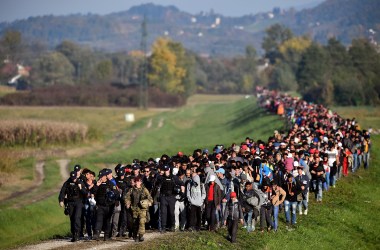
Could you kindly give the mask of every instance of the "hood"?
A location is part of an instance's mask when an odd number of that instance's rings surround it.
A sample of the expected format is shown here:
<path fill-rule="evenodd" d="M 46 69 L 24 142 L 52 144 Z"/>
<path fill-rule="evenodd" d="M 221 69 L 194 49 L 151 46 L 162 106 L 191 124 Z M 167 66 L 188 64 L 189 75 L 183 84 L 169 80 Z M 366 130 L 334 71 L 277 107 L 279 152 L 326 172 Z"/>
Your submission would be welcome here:
<path fill-rule="evenodd" d="M 198 184 L 199 186 L 200 182 L 200 178 L 199 175 L 196 175 L 192 177 L 192 180 Z"/>

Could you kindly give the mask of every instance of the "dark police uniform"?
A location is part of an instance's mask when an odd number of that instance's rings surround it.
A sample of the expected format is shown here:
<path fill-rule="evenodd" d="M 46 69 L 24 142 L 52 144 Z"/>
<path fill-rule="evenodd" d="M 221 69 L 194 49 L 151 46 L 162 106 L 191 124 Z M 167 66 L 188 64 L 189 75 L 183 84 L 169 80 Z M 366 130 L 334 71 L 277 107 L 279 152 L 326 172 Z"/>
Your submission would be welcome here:
<path fill-rule="evenodd" d="M 159 186 L 160 192 L 160 199 L 161 221 L 161 232 L 165 232 L 168 220 L 168 216 L 169 214 L 171 224 L 169 226 L 170 230 L 174 230 L 175 216 L 175 212 L 174 214 L 176 200 L 174 190 L 175 186 L 184 186 L 183 182 L 179 180 L 179 178 L 170 174 L 169 176 L 163 175 L 158 177 L 157 181 Z M 167 170 L 170 168 L 167 166 L 162 166 L 163 170 Z"/>
<path fill-rule="evenodd" d="M 119 195 L 119 193 L 115 185 L 107 179 L 106 181 L 101 183 L 99 186 L 95 185 L 93 189 L 93 194 L 94 194 L 97 206 L 96 209 L 96 222 L 94 234 L 93 239 L 98 240 L 101 231 L 104 225 L 104 240 L 108 240 L 111 228 L 111 219 L 113 212 L 113 210 L 116 199 Z M 104 172 L 99 175 L 106 175 Z"/>
<path fill-rule="evenodd" d="M 116 180 L 116 184 L 119 189 L 120 195 L 121 210 L 120 212 L 117 230 L 119 237 L 124 236 L 125 236 L 126 229 L 127 225 L 127 217 L 126 208 L 124 205 L 124 197 L 130 187 L 129 188 L 130 185 L 125 178 L 122 179 L 118 172 L 118 177 L 114 180 Z M 122 169 L 119 171 L 124 171 L 124 169 Z"/>
<path fill-rule="evenodd" d="M 79 235 L 81 228 L 81 217 L 83 206 L 83 198 L 86 196 L 87 192 L 86 186 L 82 180 L 76 178 L 77 175 L 75 171 L 70 172 L 70 178 L 64 183 L 61 189 L 58 199 L 60 203 L 64 202 L 66 206 L 67 212 L 70 218 L 72 239 L 73 242 L 79 240 Z"/>

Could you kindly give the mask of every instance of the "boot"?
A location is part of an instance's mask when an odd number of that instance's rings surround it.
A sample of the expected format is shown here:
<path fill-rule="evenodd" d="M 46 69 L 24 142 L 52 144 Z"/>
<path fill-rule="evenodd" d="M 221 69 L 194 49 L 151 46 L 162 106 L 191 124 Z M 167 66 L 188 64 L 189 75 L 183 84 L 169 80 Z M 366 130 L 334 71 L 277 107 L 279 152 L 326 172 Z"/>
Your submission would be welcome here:
<path fill-rule="evenodd" d="M 99 240 L 100 235 L 100 231 L 96 230 L 95 229 L 93 236 L 93 238 L 91 239 L 95 240 Z"/>
<path fill-rule="evenodd" d="M 145 241 L 144 240 L 143 234 L 140 234 L 139 237 L 139 241 L 141 242 Z"/>
<path fill-rule="evenodd" d="M 72 237 L 71 242 L 75 242 L 79 240 L 79 236 L 76 232 Z"/>

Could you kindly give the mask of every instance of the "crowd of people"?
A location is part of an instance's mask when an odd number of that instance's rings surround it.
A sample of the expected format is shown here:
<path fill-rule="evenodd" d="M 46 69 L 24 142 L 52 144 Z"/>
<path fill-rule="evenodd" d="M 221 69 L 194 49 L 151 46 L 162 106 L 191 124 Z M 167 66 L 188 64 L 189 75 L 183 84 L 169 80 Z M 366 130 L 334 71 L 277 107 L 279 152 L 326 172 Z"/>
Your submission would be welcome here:
<path fill-rule="evenodd" d="M 283 131 L 276 131 L 265 141 L 246 137 L 241 143 L 233 143 L 229 146 L 217 145 L 211 150 L 205 149 L 196 149 L 189 156 L 179 151 L 175 156 L 163 155 L 158 159 L 150 158 L 146 161 L 135 159 L 129 164 L 117 164 L 114 169 L 102 169 L 98 174 L 97 181 L 95 172 L 77 165 L 70 174 L 70 178 L 64 183 L 58 198 L 61 206 L 65 208 L 65 212 L 70 218 L 71 224 L 72 242 L 77 241 L 86 234 L 88 239 L 99 240 L 103 230 L 105 240 L 121 237 L 133 238 L 136 242 L 143 241 L 146 229 L 158 230 L 162 233 L 169 231 L 195 231 L 204 230 L 215 231 L 222 227 L 227 227 L 229 241 L 235 242 L 239 224 L 249 232 L 256 230 L 277 232 L 280 226 L 279 220 L 280 212 L 284 211 L 285 219 L 285 228 L 289 230 L 296 228 L 297 216 L 307 216 L 309 212 L 309 198 L 314 196 L 317 203 L 322 203 L 324 192 L 336 186 L 339 179 L 357 171 L 360 167 L 369 168 L 371 141 L 369 132 L 361 129 L 355 118 L 345 119 L 321 105 L 309 103 L 301 99 L 264 89 L 258 89 L 258 99 L 259 105 L 269 111 L 284 117 L 288 122 L 288 128 Z"/>

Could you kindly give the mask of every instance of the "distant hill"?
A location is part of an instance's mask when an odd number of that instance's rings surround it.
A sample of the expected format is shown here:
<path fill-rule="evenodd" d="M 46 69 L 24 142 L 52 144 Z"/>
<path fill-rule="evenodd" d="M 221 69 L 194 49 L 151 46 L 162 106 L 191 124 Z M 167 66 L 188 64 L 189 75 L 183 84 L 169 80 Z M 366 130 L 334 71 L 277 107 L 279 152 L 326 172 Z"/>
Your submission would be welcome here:
<path fill-rule="evenodd" d="M 292 9 L 286 11 L 276 8 L 270 13 L 261 13 L 254 15 L 248 15 L 240 17 L 227 17 L 214 13 L 202 13 L 195 15 L 184 12 L 173 6 L 162 6 L 151 4 L 146 4 L 133 7 L 128 10 L 107 15 L 97 15 L 91 14 L 85 15 L 51 16 L 32 17 L 24 20 L 20 20 L 10 23 L 0 23 L 0 34 L 8 29 L 15 29 L 21 31 L 25 39 L 39 40 L 53 47 L 57 45 L 64 40 L 69 40 L 96 48 L 109 51 L 132 50 L 140 50 L 141 34 L 141 24 L 145 15 L 147 19 L 148 44 L 151 44 L 158 36 L 168 36 L 175 40 L 183 43 L 185 47 L 198 53 L 229 56 L 230 55 L 243 54 L 247 45 L 254 45 L 260 53 L 262 39 L 266 28 L 275 23 L 281 23 L 292 29 L 298 35 L 307 33 L 319 42 L 326 42 L 329 37 L 335 36 L 343 42 L 349 44 L 353 38 L 360 36 L 366 36 L 370 28 L 380 33 L 380 1 L 372 0 L 328 0 L 313 8 L 299 11 Z"/>
<path fill-rule="evenodd" d="M 345 44 L 349 44 L 354 37 L 368 37 L 369 33 L 368 34 L 369 29 L 376 30 L 378 34 L 380 31 L 380 1 L 376 0 L 328 0 L 313 8 L 298 12 L 293 20 L 286 20 L 285 23 L 295 32 L 299 34 L 307 31 L 316 41 L 326 41 L 326 37 L 335 37 Z"/>

